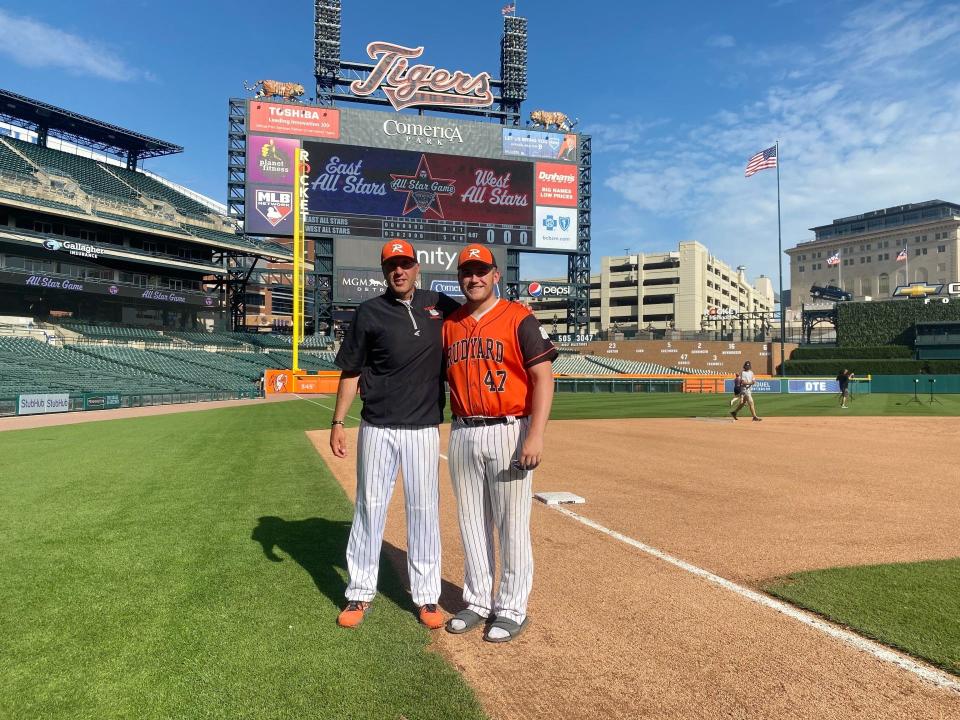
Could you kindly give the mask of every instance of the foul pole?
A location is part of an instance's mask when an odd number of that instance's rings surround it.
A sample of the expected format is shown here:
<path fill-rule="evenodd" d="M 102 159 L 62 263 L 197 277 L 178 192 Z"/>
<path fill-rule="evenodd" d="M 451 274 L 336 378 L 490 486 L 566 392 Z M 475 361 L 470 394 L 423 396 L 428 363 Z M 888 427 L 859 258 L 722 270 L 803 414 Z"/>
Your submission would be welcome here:
<path fill-rule="evenodd" d="M 300 372 L 299 361 L 299 346 L 301 341 L 303 313 L 302 301 L 303 289 L 301 279 L 303 268 L 303 221 L 300 210 L 301 174 L 302 170 L 299 152 L 295 151 L 294 183 L 293 232 L 293 268 L 292 311 L 293 332 L 292 349 L 293 354 L 292 369 L 294 373 Z"/>
<path fill-rule="evenodd" d="M 780 307 L 780 350 L 781 368 L 780 375 L 785 376 L 785 313 L 783 291 L 782 245 L 781 222 L 780 181 L 780 169 L 779 140 L 775 142 L 776 152 L 777 190 L 778 226 L 778 264 Z"/>

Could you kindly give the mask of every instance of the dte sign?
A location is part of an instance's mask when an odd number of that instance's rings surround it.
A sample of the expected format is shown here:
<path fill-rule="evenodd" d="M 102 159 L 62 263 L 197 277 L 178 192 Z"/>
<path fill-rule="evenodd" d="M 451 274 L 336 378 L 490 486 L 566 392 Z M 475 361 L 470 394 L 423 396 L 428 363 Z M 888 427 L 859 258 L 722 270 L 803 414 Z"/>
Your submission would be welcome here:
<path fill-rule="evenodd" d="M 788 393 L 839 393 L 839 384 L 836 380 L 828 379 L 816 379 L 804 380 L 790 379 L 788 386 Z"/>

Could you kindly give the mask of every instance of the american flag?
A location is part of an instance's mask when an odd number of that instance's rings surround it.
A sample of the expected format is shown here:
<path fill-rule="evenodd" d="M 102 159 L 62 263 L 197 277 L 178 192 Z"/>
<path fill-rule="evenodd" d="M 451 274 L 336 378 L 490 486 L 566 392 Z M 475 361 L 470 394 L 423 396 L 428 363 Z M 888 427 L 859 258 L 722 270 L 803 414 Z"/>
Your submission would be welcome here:
<path fill-rule="evenodd" d="M 908 257 L 908 251 L 906 247 L 900 251 L 896 257 L 896 262 L 906 261 Z"/>
<path fill-rule="evenodd" d="M 777 147 L 773 146 L 757 153 L 749 159 L 745 171 L 745 177 L 749 177 L 761 170 L 771 168 L 777 167 Z"/>
<path fill-rule="evenodd" d="M 826 260 L 827 265 L 830 266 L 839 265 L 841 261 L 839 251 L 831 255 Z"/>
<path fill-rule="evenodd" d="M 501 11 L 503 16 L 509 15 L 511 14 L 515 14 L 516 8 L 515 3 L 511 3 L 503 6 Z"/>

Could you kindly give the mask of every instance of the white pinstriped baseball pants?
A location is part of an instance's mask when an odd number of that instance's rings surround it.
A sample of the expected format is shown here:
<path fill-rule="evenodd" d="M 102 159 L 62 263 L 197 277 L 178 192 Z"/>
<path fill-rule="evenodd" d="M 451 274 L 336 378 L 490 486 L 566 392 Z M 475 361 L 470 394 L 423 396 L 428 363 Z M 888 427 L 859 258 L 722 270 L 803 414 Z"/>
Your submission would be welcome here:
<path fill-rule="evenodd" d="M 464 599 L 470 609 L 484 617 L 495 616 L 507 618 L 519 623 L 524 620 L 533 577 L 533 559 L 530 526 L 532 495 L 532 473 L 512 467 L 511 462 L 518 458 L 529 427 L 529 418 L 522 418 L 507 424 L 483 426 L 468 426 L 455 420 L 452 426 L 449 447 L 449 463 L 465 556 Z M 501 567 L 497 592 L 494 597 L 494 531 L 499 539 Z"/>
<path fill-rule="evenodd" d="M 358 435 L 357 496 L 346 556 L 350 580 L 345 594 L 348 600 L 371 601 L 376 593 L 380 554 L 387 511 L 399 469 L 403 477 L 407 526 L 408 570 L 413 602 L 418 606 L 437 603 L 441 590 L 440 571 L 441 555 L 438 500 L 439 433 L 437 426 L 378 426 L 362 421 Z"/>

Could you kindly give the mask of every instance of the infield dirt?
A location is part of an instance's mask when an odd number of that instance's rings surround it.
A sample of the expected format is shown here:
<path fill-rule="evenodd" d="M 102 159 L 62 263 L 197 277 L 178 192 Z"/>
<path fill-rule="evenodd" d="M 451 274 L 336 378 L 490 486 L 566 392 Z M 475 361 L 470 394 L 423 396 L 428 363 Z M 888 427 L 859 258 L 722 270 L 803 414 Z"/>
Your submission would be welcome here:
<path fill-rule="evenodd" d="M 654 558 L 535 502 L 532 523 L 536 566 L 528 632 L 509 645 L 484 644 L 478 632 L 458 637 L 435 631 L 432 647 L 450 660 L 472 684 L 491 718 L 960 718 L 960 693 L 936 688 L 906 672 Z M 755 586 L 767 578 L 819 567 L 960 557 L 959 419 L 844 418 L 771 418 L 762 423 L 684 419 L 555 421 L 548 427 L 544 462 L 534 475 L 534 490 L 567 490 L 587 498 L 575 511 L 605 526 L 736 582 Z M 446 463 L 441 462 L 441 515 L 445 612 L 455 612 L 461 605 L 462 554 Z M 349 431 L 351 455 L 338 460 L 328 451 L 326 430 L 308 434 L 351 499 L 355 489 L 355 429 Z M 401 574 L 405 574 L 405 527 L 400 482 L 388 518 L 386 540 Z M 448 426 L 440 428 L 445 454 Z"/>

